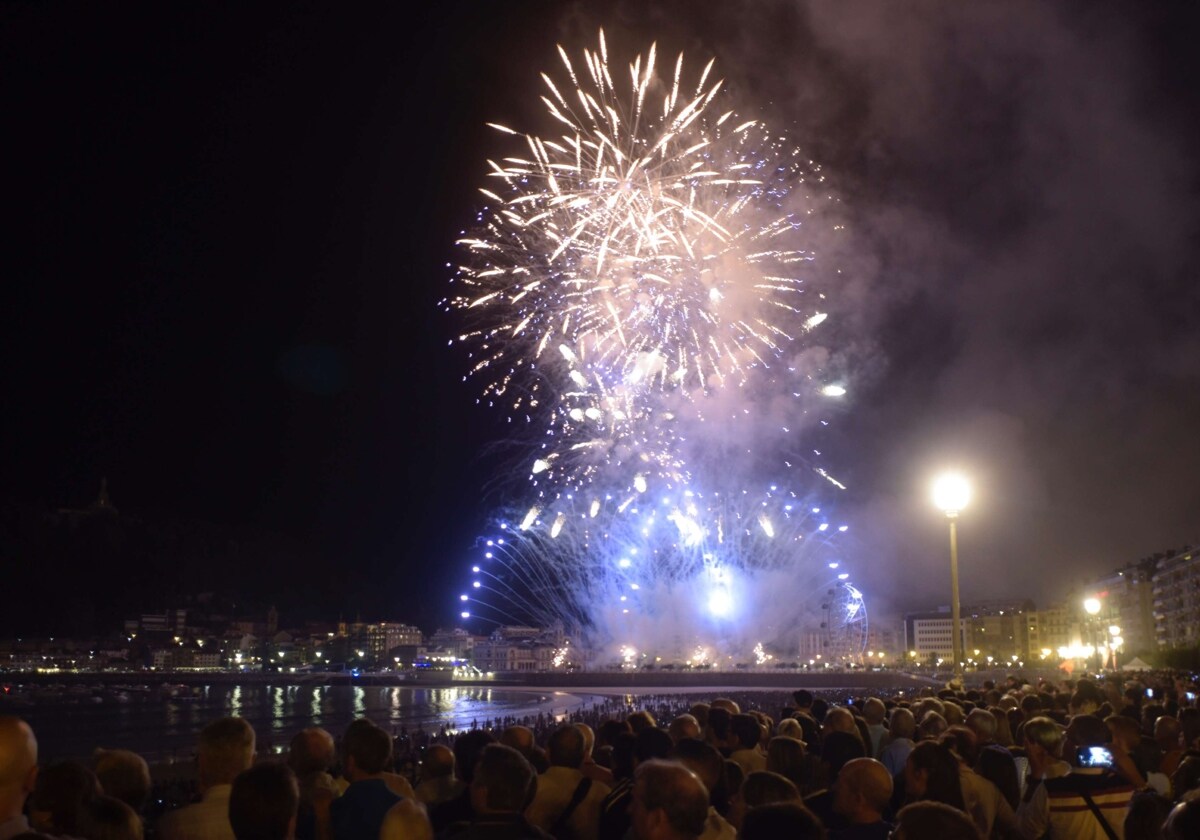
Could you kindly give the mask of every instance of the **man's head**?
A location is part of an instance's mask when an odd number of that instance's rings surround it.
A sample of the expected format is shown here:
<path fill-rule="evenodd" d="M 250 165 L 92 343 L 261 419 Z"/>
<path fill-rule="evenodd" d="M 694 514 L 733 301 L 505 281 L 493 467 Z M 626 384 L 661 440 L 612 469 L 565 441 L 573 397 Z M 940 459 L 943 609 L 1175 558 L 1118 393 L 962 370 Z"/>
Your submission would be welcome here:
<path fill-rule="evenodd" d="M 830 708 L 826 714 L 823 724 L 823 733 L 838 732 L 857 734 L 858 732 L 853 713 L 843 707 L 838 706 Z"/>
<path fill-rule="evenodd" d="M 238 775 L 234 781 L 229 802 L 229 820 L 237 840 L 288 840 L 294 835 L 299 799 L 299 792 L 295 774 L 286 764 L 270 762 L 256 765 Z"/>
<path fill-rule="evenodd" d="M 719 751 L 710 744 L 697 740 L 687 739 L 676 744 L 672 758 L 694 773 L 709 792 L 713 791 L 719 783 L 724 772 L 724 759 Z"/>
<path fill-rule="evenodd" d="M 668 728 L 668 734 L 673 742 L 677 742 L 684 738 L 699 738 L 701 734 L 701 730 L 698 722 L 695 717 L 690 714 L 685 713 L 678 716 L 671 722 Z"/>
<path fill-rule="evenodd" d="M 595 734 L 591 727 L 585 723 L 580 722 L 572 724 L 582 734 L 584 741 L 584 749 L 585 763 L 592 755 L 595 743 Z"/>
<path fill-rule="evenodd" d="M 343 737 L 343 746 L 346 778 L 353 782 L 382 773 L 387 769 L 392 755 L 392 740 L 389 734 L 367 719 L 363 718 L 351 722 Z"/>
<path fill-rule="evenodd" d="M 1181 726 L 1178 719 L 1164 714 L 1154 722 L 1153 736 L 1155 741 L 1162 750 L 1168 752 L 1180 749 L 1180 740 Z"/>
<path fill-rule="evenodd" d="M 763 731 L 761 725 L 754 716 L 747 714 L 734 714 L 731 723 L 731 728 L 736 740 L 738 748 L 743 750 L 754 749 L 761 742 Z"/>
<path fill-rule="evenodd" d="M 1067 727 L 1064 738 L 1064 758 L 1074 765 L 1077 761 L 1077 752 L 1080 748 L 1107 745 L 1111 740 L 1111 735 L 1109 729 L 1101 719 L 1089 714 L 1073 716 Z"/>
<path fill-rule="evenodd" d="M 916 723 L 912 712 L 908 708 L 898 707 L 892 711 L 889 721 L 889 732 L 893 738 L 901 738 L 912 739 L 916 730 Z"/>
<path fill-rule="evenodd" d="M 834 785 L 833 796 L 833 807 L 836 812 L 844 816 L 853 824 L 873 823 L 880 821 L 893 793 L 893 778 L 883 764 L 873 758 L 857 758 L 849 761 L 843 766 Z"/>
<path fill-rule="evenodd" d="M 975 733 L 977 740 L 981 745 L 995 742 L 998 725 L 997 719 L 993 713 L 983 708 L 977 708 L 970 711 L 966 717 L 965 724 Z"/>
<path fill-rule="evenodd" d="M 115 749 L 113 750 L 97 750 L 95 755 L 94 772 L 105 794 L 120 800 L 138 812 L 144 807 L 151 789 L 151 781 L 148 765 L 142 757 L 128 750 Z"/>
<path fill-rule="evenodd" d="M 793 692 L 793 698 L 798 711 L 810 710 L 813 704 L 814 697 L 811 691 L 802 689 Z"/>
<path fill-rule="evenodd" d="M 334 763 L 336 756 L 336 749 L 334 739 L 330 733 L 320 727 L 309 727 L 296 734 L 290 742 L 287 763 L 298 777 L 327 771 Z"/>
<path fill-rule="evenodd" d="M 897 813 L 896 827 L 891 836 L 897 840 L 925 840 L 925 838 L 938 838 L 938 840 L 982 840 L 982 835 L 971 818 L 961 810 L 938 801 L 921 801 L 907 805 Z"/>
<path fill-rule="evenodd" d="M 219 785 L 231 784 L 239 774 L 250 767 L 253 762 L 255 753 L 255 733 L 247 721 L 237 717 L 226 717 L 210 723 L 201 731 L 198 741 L 198 775 L 201 788 L 206 789 Z"/>
<path fill-rule="evenodd" d="M 427 748 L 421 764 L 421 776 L 423 780 L 428 780 L 452 776 L 455 769 L 455 760 L 453 752 L 446 746 L 439 744 L 435 744 Z"/>
<path fill-rule="evenodd" d="M 27 798 L 35 786 L 37 770 L 37 741 L 31 728 L 19 718 L 10 716 L 0 716 L 0 822 L 19 815 Z"/>
<path fill-rule="evenodd" d="M 709 792 L 697 776 L 680 763 L 652 760 L 639 765 L 635 778 L 631 811 L 631 820 L 636 840 L 678 840 L 698 838 L 704 831 L 708 813 Z"/>
<path fill-rule="evenodd" d="M 866 753 L 864 745 L 858 735 L 839 731 L 834 731 L 825 736 L 822 741 L 821 762 L 827 766 L 830 781 L 836 780 L 843 766 L 853 759 L 864 757 Z"/>
<path fill-rule="evenodd" d="M 489 744 L 483 748 L 475 768 L 470 790 L 472 807 L 478 813 L 517 814 L 523 812 L 530 800 L 535 772 L 524 756 L 514 748 L 500 744 Z"/>
<path fill-rule="evenodd" d="M 474 770 L 483 749 L 496 740 L 488 731 L 476 729 L 459 736 L 454 743 L 453 749 L 455 760 L 455 772 L 461 780 L 468 784 L 472 782 Z"/>
<path fill-rule="evenodd" d="M 582 766 L 585 756 L 585 742 L 583 734 L 574 726 L 568 724 L 559 727 L 551 734 L 547 742 L 547 754 L 551 765 L 556 766 L 577 769 Z"/>
<path fill-rule="evenodd" d="M 777 840 L 777 838 L 789 838 L 793 840 L 824 840 L 826 833 L 818 817 L 801 803 L 788 801 L 772 803 L 751 809 L 745 816 L 742 828 L 738 835 L 741 840 Z"/>
<path fill-rule="evenodd" d="M 1040 751 L 1040 755 L 1048 759 L 1060 758 L 1064 737 L 1063 729 L 1052 719 L 1044 716 L 1037 716 L 1026 722 L 1023 730 L 1026 749 L 1030 751 L 1035 750 Z"/>
<path fill-rule="evenodd" d="M 498 740 L 500 744 L 514 748 L 523 754 L 527 754 L 535 745 L 534 734 L 530 728 L 523 726 L 515 725 L 505 728 L 501 733 Z"/>
<path fill-rule="evenodd" d="M 886 714 L 886 707 L 883 701 L 875 696 L 867 699 L 863 705 L 863 717 L 870 726 L 882 724 Z"/>

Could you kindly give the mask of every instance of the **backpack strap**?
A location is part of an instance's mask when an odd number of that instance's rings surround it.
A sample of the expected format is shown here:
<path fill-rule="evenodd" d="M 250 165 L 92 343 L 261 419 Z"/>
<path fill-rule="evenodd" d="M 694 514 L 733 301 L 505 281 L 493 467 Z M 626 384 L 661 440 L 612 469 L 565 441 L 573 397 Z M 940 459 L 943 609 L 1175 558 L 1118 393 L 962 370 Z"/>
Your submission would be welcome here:
<path fill-rule="evenodd" d="M 592 780 L 585 776 L 579 783 L 567 805 L 550 828 L 549 833 L 557 837 L 566 827 L 567 823 L 574 812 L 586 797 L 592 784 Z"/>
<path fill-rule="evenodd" d="M 1098 807 L 1089 793 L 1085 790 L 1080 791 L 1083 798 L 1102 828 L 1109 840 L 1118 840 L 1117 836 L 1113 829 Z"/>

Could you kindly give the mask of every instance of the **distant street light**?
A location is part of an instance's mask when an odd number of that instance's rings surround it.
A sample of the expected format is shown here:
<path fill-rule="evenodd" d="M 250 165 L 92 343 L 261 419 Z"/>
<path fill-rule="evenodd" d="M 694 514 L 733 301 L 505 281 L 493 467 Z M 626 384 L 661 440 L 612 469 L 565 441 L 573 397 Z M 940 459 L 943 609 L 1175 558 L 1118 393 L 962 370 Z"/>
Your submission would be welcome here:
<path fill-rule="evenodd" d="M 961 682 L 962 678 L 963 641 L 961 631 L 956 530 L 956 517 L 969 504 L 971 497 L 971 489 L 967 480 L 961 473 L 949 472 L 936 477 L 932 487 L 932 497 L 934 505 L 944 513 L 949 523 L 951 571 L 951 602 L 953 669 L 955 678 Z"/>

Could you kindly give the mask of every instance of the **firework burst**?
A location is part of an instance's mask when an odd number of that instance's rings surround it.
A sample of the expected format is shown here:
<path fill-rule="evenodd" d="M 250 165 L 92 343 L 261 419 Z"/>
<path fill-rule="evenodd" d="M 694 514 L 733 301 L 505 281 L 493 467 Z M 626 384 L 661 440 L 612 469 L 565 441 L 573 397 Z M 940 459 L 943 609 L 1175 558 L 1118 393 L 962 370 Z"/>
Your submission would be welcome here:
<path fill-rule="evenodd" d="M 445 307 L 462 314 L 469 327 L 459 338 L 472 355 L 469 375 L 482 383 L 482 399 L 534 433 L 528 468 L 535 498 L 488 539 L 463 610 L 499 622 L 562 623 L 569 632 L 615 651 L 652 638 L 664 648 L 706 647 L 709 638 L 741 650 L 794 636 L 807 625 L 824 624 L 828 645 L 833 627 L 866 627 L 862 595 L 847 582 L 834 532 L 807 496 L 774 488 L 760 494 L 742 490 L 749 463 L 715 462 L 717 451 L 748 431 L 733 429 L 763 389 L 797 398 L 796 415 L 821 396 L 820 381 L 794 364 L 825 317 L 824 295 L 813 284 L 813 249 L 803 247 L 810 218 L 826 199 L 819 169 L 758 120 L 738 118 L 726 105 L 723 83 L 712 78 L 712 61 L 692 79 L 680 54 L 665 79 L 658 74 L 655 47 L 629 64 L 627 82 L 616 83 L 602 32 L 597 51 L 585 51 L 579 66 L 559 47 L 564 77 L 545 76 L 543 101 L 558 133 L 538 136 L 493 126 L 523 146 L 515 155 L 492 162 L 478 226 L 460 240 L 464 256 Z M 815 577 L 795 580 L 801 566 L 815 568 Z"/>

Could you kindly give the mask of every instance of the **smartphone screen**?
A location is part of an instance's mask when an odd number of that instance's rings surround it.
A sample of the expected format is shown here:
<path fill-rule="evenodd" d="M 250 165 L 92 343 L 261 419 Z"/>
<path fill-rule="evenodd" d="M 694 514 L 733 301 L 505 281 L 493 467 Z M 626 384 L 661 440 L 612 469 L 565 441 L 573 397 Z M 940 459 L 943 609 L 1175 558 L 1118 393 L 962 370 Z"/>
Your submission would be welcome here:
<path fill-rule="evenodd" d="M 1080 748 L 1078 752 L 1078 764 L 1082 767 L 1111 767 L 1113 763 L 1112 753 L 1104 747 L 1096 746 Z"/>

